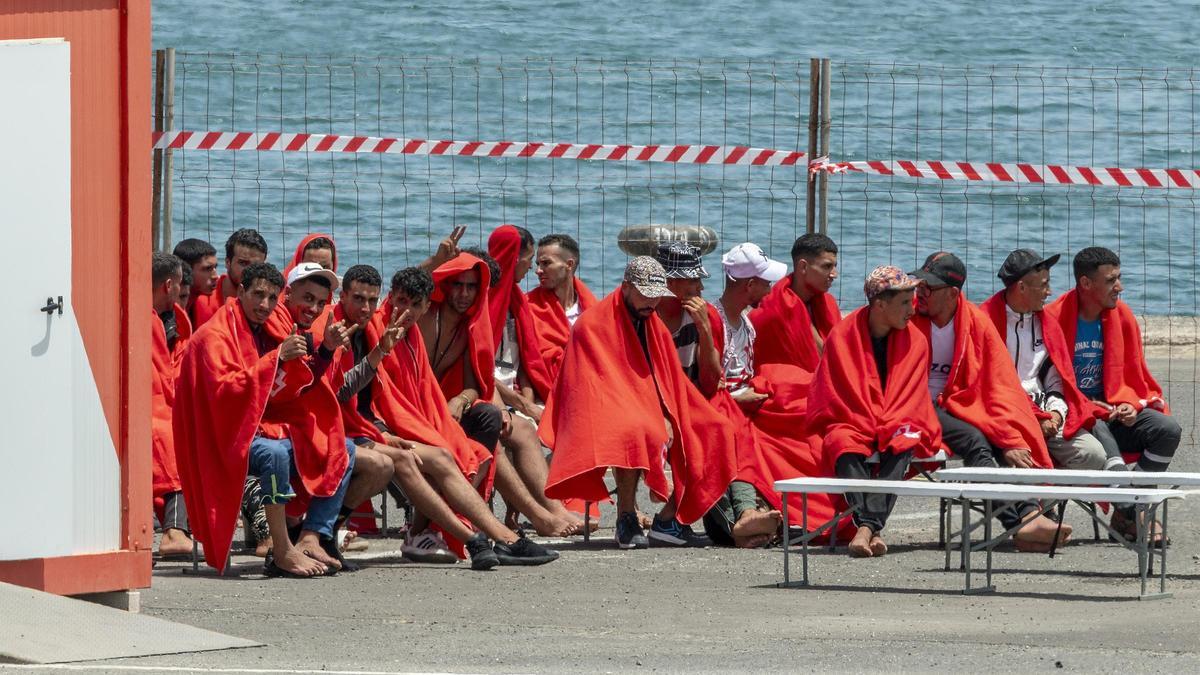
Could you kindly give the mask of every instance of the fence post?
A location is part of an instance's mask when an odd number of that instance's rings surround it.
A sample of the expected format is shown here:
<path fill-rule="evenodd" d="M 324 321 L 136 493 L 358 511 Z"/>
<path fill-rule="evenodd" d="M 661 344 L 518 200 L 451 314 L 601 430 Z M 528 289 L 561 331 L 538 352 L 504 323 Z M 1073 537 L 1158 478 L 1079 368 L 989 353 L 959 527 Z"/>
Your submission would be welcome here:
<path fill-rule="evenodd" d="M 829 153 L 831 118 L 830 89 L 831 71 L 830 59 L 826 58 L 821 60 L 821 101 L 820 142 L 819 157 L 826 157 Z M 818 189 L 820 214 L 819 221 L 819 231 L 822 235 L 827 233 L 827 209 L 828 173 L 823 171 L 819 174 L 819 185 Z"/>
<path fill-rule="evenodd" d="M 162 185 L 162 174 L 163 154 L 161 150 L 155 149 L 153 153 L 152 186 L 152 231 L 151 242 L 153 250 L 159 251 L 163 248 L 160 238 L 161 225 Z M 165 55 L 163 49 L 155 50 L 154 99 L 154 131 L 160 133 L 163 129 L 163 100 Z"/>
<path fill-rule="evenodd" d="M 810 90 L 809 133 L 807 155 L 809 161 L 815 158 L 818 145 L 818 122 L 820 114 L 820 59 L 812 58 L 810 62 Z M 806 233 L 816 232 L 816 184 L 808 170 L 806 161 L 805 165 L 806 193 Z"/>
<path fill-rule="evenodd" d="M 162 250 L 172 250 L 173 230 L 172 216 L 173 198 L 173 150 L 167 148 L 163 153 L 162 182 Z M 165 52 L 163 76 L 164 80 L 164 103 L 163 107 L 164 125 L 164 131 L 170 131 L 174 129 L 175 68 L 175 48 L 166 48 Z"/>

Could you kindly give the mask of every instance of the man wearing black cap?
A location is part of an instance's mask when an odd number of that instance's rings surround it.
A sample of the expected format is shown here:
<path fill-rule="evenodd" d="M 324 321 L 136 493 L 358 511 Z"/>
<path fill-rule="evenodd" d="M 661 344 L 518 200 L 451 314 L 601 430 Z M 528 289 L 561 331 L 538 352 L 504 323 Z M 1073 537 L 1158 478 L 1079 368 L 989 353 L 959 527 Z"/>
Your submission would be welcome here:
<path fill-rule="evenodd" d="M 1050 268 L 1061 258 L 1058 254 L 1045 258 L 1030 249 L 1018 249 L 1008 255 L 997 275 L 1006 287 L 980 306 L 992 321 L 1006 345 L 1022 387 L 1032 402 L 1050 453 L 1056 465 L 1063 468 L 1089 470 L 1123 468 L 1119 455 L 1113 457 L 1089 430 L 1094 424 L 1097 407 L 1086 399 L 1076 386 L 1067 342 L 1055 322 L 1044 320 L 1045 301 L 1050 294 Z"/>
<path fill-rule="evenodd" d="M 920 268 L 911 274 L 921 280 L 917 292 L 917 316 L 912 321 L 930 340 L 929 390 L 941 426 L 943 443 L 951 452 L 962 458 L 966 466 L 983 467 L 1052 468 L 1052 463 L 1039 425 L 1012 367 L 1004 345 L 988 317 L 962 295 L 961 289 L 966 279 L 966 266 L 950 252 L 933 252 Z M 1072 531 L 1065 525 L 1059 530 L 1057 523 L 1037 514 L 1038 506 L 1030 501 L 1004 505 L 995 515 L 1006 529 L 1016 529 L 1014 540 L 1019 550 L 1046 551 L 1053 545 L 1058 532 L 1059 544 L 1065 543 Z"/>

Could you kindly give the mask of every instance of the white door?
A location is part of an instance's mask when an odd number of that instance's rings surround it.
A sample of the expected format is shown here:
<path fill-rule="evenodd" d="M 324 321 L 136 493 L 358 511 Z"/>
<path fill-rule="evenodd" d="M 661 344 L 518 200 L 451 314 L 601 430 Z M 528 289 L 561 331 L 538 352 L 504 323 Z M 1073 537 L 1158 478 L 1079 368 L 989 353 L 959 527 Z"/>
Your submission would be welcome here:
<path fill-rule="evenodd" d="M 0 41 L 0 164 L 0 227 L 8 240 L 3 276 L 6 288 L 0 295 L 0 316 L 5 317 L 0 339 L 4 370 L 0 383 L 0 477 L 0 560 L 49 557 L 117 548 L 119 533 L 119 470 L 71 305 L 70 46 L 62 40 L 35 41 Z"/>

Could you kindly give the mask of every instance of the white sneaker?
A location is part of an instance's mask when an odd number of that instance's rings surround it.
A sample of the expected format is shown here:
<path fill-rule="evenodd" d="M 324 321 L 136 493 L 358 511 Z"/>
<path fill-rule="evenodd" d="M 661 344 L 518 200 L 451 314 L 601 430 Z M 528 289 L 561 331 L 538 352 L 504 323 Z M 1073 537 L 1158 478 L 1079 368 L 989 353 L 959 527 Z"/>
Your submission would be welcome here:
<path fill-rule="evenodd" d="M 441 564 L 453 564 L 458 562 L 458 557 L 449 550 L 445 541 L 440 533 L 427 530 L 415 536 L 405 540 L 401 548 L 402 555 L 415 562 Z"/>

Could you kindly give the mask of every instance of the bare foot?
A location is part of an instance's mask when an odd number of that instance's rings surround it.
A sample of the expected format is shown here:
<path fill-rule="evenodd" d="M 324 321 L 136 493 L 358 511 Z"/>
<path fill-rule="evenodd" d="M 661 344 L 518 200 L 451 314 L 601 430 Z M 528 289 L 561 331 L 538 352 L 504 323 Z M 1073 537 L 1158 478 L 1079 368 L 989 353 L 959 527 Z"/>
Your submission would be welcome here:
<path fill-rule="evenodd" d="M 298 548 L 289 545 L 284 552 L 275 551 L 274 560 L 276 566 L 285 571 L 294 575 L 310 577 L 325 574 L 327 570 L 327 566 L 321 562 L 310 557 Z"/>
<path fill-rule="evenodd" d="M 751 509 L 743 512 L 731 529 L 736 542 L 739 538 L 747 539 L 761 535 L 771 536 L 778 532 L 782 519 L 781 512 L 776 510 L 762 511 L 755 509 Z"/>
<path fill-rule="evenodd" d="M 161 556 L 173 556 L 190 554 L 193 548 L 193 540 L 183 531 L 176 528 L 169 528 L 164 531 L 159 544 L 158 554 Z"/>
<path fill-rule="evenodd" d="M 885 555 L 888 551 L 888 547 L 882 538 L 878 534 L 874 534 L 869 541 L 869 547 L 873 556 L 878 557 Z"/>
<path fill-rule="evenodd" d="M 517 511 L 510 508 L 506 508 L 504 523 L 506 528 L 515 531 L 519 528 L 519 519 L 521 514 Z"/>
<path fill-rule="evenodd" d="M 734 536 L 734 543 L 737 548 L 761 548 L 767 545 L 772 539 L 772 535 L 764 534 L 756 534 L 746 537 Z"/>
<path fill-rule="evenodd" d="M 305 555 L 333 569 L 340 570 L 341 566 L 339 562 L 327 554 L 321 547 L 317 533 L 304 529 L 294 547 Z"/>
<path fill-rule="evenodd" d="M 873 553 L 870 544 L 873 533 L 869 527 L 865 526 L 860 526 L 848 546 L 850 557 L 861 558 L 873 557 Z"/>
<path fill-rule="evenodd" d="M 268 552 L 271 550 L 273 545 L 272 538 L 268 536 L 266 539 L 258 542 L 254 552 L 255 557 L 265 558 Z"/>
<path fill-rule="evenodd" d="M 557 537 L 565 537 L 577 534 L 582 531 L 582 523 L 569 518 L 552 517 L 541 522 L 534 522 L 534 528 L 537 533 L 542 536 Z"/>
<path fill-rule="evenodd" d="M 651 528 L 653 523 L 652 517 L 638 510 L 637 514 L 639 525 L 643 530 L 647 530 Z"/>
<path fill-rule="evenodd" d="M 1063 524 L 1060 531 L 1058 523 L 1042 515 L 1027 519 L 1025 523 L 1013 536 L 1014 544 L 1019 552 L 1047 552 L 1055 543 L 1055 533 L 1058 532 L 1057 546 L 1062 546 L 1069 542 L 1072 531 L 1071 525 Z"/>

